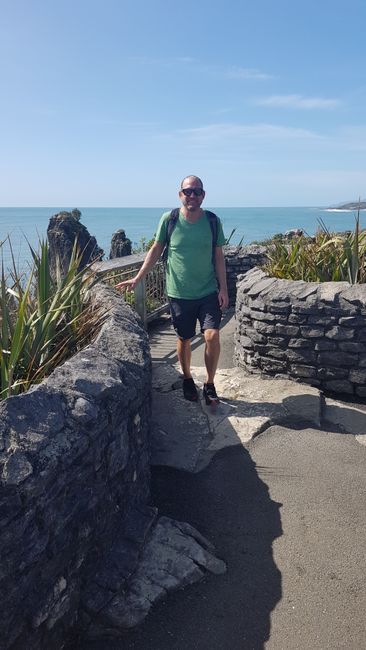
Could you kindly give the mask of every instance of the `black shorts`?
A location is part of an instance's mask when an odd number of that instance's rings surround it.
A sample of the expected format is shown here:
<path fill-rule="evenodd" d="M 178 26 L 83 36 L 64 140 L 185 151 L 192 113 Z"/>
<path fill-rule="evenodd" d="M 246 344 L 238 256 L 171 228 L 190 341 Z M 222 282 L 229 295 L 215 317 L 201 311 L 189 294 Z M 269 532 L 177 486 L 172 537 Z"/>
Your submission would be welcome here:
<path fill-rule="evenodd" d="M 219 329 L 222 316 L 222 312 L 219 305 L 217 292 L 199 299 L 187 299 L 169 298 L 170 311 L 173 325 L 178 337 L 184 340 L 194 338 L 196 331 L 196 324 L 198 319 L 200 324 L 202 333 L 208 329 Z"/>

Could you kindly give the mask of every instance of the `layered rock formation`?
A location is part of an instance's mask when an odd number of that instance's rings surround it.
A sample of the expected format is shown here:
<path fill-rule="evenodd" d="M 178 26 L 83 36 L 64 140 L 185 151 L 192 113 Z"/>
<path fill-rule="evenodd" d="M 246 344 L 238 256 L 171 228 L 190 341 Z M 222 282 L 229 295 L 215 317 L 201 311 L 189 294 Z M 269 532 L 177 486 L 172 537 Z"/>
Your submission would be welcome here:
<path fill-rule="evenodd" d="M 57 264 L 59 264 L 61 275 L 64 276 L 68 269 L 74 244 L 76 240 L 79 249 L 81 253 L 81 259 L 79 268 L 83 268 L 92 261 L 102 257 L 104 252 L 98 245 L 95 237 L 90 235 L 86 227 L 80 223 L 81 212 L 75 209 L 71 213 L 64 211 L 57 214 L 51 217 L 47 231 L 47 235 L 49 243 L 49 254 L 52 276 L 56 277 Z"/>
<path fill-rule="evenodd" d="M 362 397 L 366 397 L 366 288 L 365 284 L 351 285 L 346 282 L 326 282 L 322 283 L 285 280 L 268 277 L 261 269 L 253 269 L 247 273 L 238 286 L 236 310 L 237 325 L 235 337 L 235 362 L 250 371 L 283 378 L 287 377 L 336 393 L 343 393 Z"/>
<path fill-rule="evenodd" d="M 99 285 L 93 289 L 95 304 L 105 306 L 107 317 L 95 341 L 55 370 L 44 382 L 25 393 L 0 401 L 0 589 L 3 596 L 0 629 L 0 650 L 60 650 L 68 644 L 70 631 L 81 639 L 121 635 L 124 628 L 137 624 L 145 617 L 153 603 L 172 590 L 202 578 L 206 572 L 223 573 L 226 565 L 214 557 L 212 546 L 192 527 L 165 517 L 159 518 L 156 508 L 150 505 L 151 360 L 147 335 L 138 318 L 115 291 Z"/>
<path fill-rule="evenodd" d="M 127 238 L 124 230 L 119 228 L 112 236 L 110 252 L 109 259 L 113 259 L 130 255 L 132 250 L 132 244 L 131 240 Z"/>

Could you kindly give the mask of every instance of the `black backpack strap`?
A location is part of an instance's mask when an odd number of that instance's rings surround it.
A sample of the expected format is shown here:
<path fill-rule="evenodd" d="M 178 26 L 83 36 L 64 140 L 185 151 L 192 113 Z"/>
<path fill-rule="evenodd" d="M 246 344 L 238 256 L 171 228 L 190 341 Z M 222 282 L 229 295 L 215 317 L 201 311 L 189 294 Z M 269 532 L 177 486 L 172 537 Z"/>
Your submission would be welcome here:
<path fill-rule="evenodd" d="M 168 249 L 172 233 L 175 226 L 177 222 L 179 217 L 180 209 L 176 208 L 171 211 L 167 221 L 165 247 L 161 256 L 164 263 L 166 263 L 168 255 Z M 210 211 L 205 210 L 209 223 L 211 229 L 212 237 L 212 263 L 215 267 L 215 249 L 217 244 L 218 232 L 218 218 L 216 214 Z"/>
<path fill-rule="evenodd" d="M 212 235 L 212 263 L 214 267 L 215 265 L 215 249 L 217 245 L 218 233 L 218 218 L 216 214 L 210 211 L 206 210 L 206 214 L 209 221 L 210 226 Z"/>
<path fill-rule="evenodd" d="M 171 237 L 172 232 L 177 222 L 179 217 L 180 210 L 181 209 L 177 208 L 172 210 L 168 219 L 167 226 L 167 233 L 166 241 L 167 245 L 169 245 Z"/>
<path fill-rule="evenodd" d="M 169 216 L 167 220 L 166 230 L 166 234 L 165 247 L 162 253 L 161 257 L 164 263 L 168 262 L 167 261 L 168 253 L 168 249 L 172 233 L 175 226 L 178 220 L 179 216 L 180 209 L 176 208 L 171 211 Z"/>

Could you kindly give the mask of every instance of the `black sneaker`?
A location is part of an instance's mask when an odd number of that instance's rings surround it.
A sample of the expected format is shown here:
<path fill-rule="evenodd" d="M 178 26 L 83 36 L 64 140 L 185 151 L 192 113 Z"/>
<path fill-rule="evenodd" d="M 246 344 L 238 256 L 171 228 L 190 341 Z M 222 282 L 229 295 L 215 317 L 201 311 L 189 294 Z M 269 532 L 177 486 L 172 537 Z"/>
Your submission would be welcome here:
<path fill-rule="evenodd" d="M 184 398 L 188 400 L 193 402 L 198 401 L 198 394 L 196 386 L 193 379 L 191 378 L 186 378 L 184 379 L 183 380 L 183 390 Z"/>
<path fill-rule="evenodd" d="M 218 404 L 219 400 L 216 391 L 215 387 L 213 383 L 205 383 L 203 387 L 203 395 L 205 399 L 206 403 L 206 405 Z"/>

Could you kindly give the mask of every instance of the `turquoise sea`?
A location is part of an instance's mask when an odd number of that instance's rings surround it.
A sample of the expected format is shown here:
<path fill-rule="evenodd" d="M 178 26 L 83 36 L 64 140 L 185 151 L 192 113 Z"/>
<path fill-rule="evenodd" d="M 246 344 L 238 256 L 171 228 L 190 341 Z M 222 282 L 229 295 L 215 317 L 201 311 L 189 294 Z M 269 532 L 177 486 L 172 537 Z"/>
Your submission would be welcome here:
<path fill-rule="evenodd" d="M 317 230 L 319 217 L 323 220 L 329 229 L 337 231 L 353 229 L 355 220 L 355 213 L 346 211 L 328 211 L 323 207 L 247 207 L 225 208 L 205 206 L 215 212 L 221 218 L 226 238 L 234 228 L 235 233 L 231 240 L 234 245 L 243 237 L 243 243 L 247 244 L 257 240 L 262 240 L 274 234 L 297 228 L 301 228 L 311 235 Z M 118 229 L 123 228 L 136 247 L 140 244 L 142 238 L 150 239 L 154 234 L 161 214 L 171 208 L 79 208 L 82 213 L 81 221 L 96 238 L 99 245 L 105 252 L 105 258 L 108 258 L 111 236 Z M 52 207 L 0 208 L 0 242 L 10 235 L 15 258 L 20 267 L 30 258 L 27 240 L 35 247 L 39 237 L 45 237 L 49 220 L 51 216 L 62 210 L 72 210 L 75 206 L 70 207 Z M 10 263 L 10 254 L 8 246 L 4 244 L 2 252 L 6 268 Z"/>

